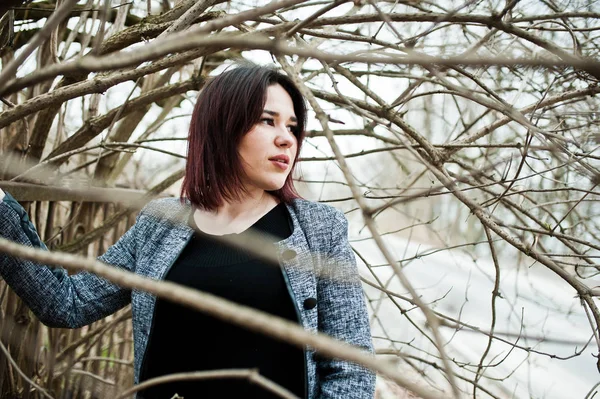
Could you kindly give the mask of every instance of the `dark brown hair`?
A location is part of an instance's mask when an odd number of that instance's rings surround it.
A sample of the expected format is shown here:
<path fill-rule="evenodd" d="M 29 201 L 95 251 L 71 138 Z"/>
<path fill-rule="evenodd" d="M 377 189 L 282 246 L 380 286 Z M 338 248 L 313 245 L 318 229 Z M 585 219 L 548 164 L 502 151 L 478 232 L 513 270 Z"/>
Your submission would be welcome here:
<path fill-rule="evenodd" d="M 303 97 L 291 79 L 270 67 L 251 65 L 244 65 L 224 72 L 210 80 L 199 94 L 192 116 L 189 131 L 186 171 L 181 192 L 182 201 L 186 196 L 195 207 L 207 210 L 215 210 L 226 201 L 239 200 L 245 193 L 243 185 L 244 172 L 238 150 L 241 138 L 259 122 L 264 109 L 268 87 L 275 84 L 281 85 L 291 97 L 298 122 L 294 134 L 297 139 L 297 156 L 305 134 L 306 114 L 306 107 Z M 299 196 L 293 184 L 292 175 L 298 157 L 296 156 L 290 172 L 283 187 L 270 193 L 282 201 L 287 203 Z"/>

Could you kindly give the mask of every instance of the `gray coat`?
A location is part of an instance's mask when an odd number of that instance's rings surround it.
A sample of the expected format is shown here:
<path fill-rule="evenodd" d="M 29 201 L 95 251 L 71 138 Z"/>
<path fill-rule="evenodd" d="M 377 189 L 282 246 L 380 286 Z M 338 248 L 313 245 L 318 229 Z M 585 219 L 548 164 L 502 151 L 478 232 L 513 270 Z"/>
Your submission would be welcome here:
<path fill-rule="evenodd" d="M 277 243 L 278 255 L 289 292 L 292 296 L 304 328 L 309 331 L 318 331 L 373 352 L 368 316 L 354 256 L 347 238 L 347 222 L 343 213 L 328 205 L 297 199 L 287 206 L 293 222 L 293 232 L 291 236 Z M 134 340 L 134 382 L 138 384 L 140 371 L 150 331 L 156 297 L 141 291 L 125 289 L 85 271 L 71 276 L 62 268 L 39 267 L 33 262 L 20 260 L 0 253 L 0 274 L 44 324 L 53 327 L 76 328 L 89 324 L 113 313 L 131 302 Z M 105 263 L 156 279 L 162 279 L 191 237 L 194 231 L 184 223 L 173 223 L 169 220 L 187 220 L 192 208 L 173 198 L 154 200 L 141 211 L 134 226 L 99 259 Z M 364 368 L 348 362 L 316 356 L 311 347 L 305 347 L 305 359 L 308 399 L 345 398 L 369 399 L 374 397 L 375 375 Z M 44 247 L 22 207 L 9 194 L 0 204 L 0 235 L 21 244 Z M 322 269 L 334 278 L 318 278 Z M 313 300 L 305 302 L 309 298 L 317 298 L 316 307 Z"/>

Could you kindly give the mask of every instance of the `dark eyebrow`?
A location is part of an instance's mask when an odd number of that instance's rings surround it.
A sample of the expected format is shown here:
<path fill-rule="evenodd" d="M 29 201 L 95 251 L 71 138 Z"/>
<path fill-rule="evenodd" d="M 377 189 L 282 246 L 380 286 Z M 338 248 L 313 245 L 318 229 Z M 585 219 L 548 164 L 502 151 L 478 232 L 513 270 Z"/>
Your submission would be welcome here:
<path fill-rule="evenodd" d="M 265 109 L 263 112 L 270 115 L 275 117 L 279 117 L 280 114 L 277 112 L 275 112 L 270 110 Z M 291 116 L 290 119 L 290 121 L 295 122 L 297 123 L 298 121 L 296 117 L 295 116 Z"/>

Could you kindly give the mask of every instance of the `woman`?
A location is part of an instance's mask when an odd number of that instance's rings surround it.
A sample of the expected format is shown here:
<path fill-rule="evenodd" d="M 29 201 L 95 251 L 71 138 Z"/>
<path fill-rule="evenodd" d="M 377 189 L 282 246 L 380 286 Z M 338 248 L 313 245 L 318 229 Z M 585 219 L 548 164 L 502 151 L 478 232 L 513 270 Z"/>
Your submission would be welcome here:
<path fill-rule="evenodd" d="M 320 331 L 372 352 L 369 323 L 354 256 L 347 240 L 347 221 L 342 213 L 329 206 L 300 199 L 293 186 L 292 174 L 304 135 L 306 110 L 303 98 L 290 79 L 270 68 L 254 66 L 242 66 L 223 73 L 207 83 L 197 99 L 189 131 L 187 166 L 180 199 L 163 199 L 152 201 L 139 213 L 135 225 L 99 259 L 104 262 L 148 277 L 181 283 L 288 319 L 311 331 Z M 302 398 L 373 398 L 375 375 L 364 368 L 348 362 L 317 356 L 309 346 L 302 350 L 135 290 L 130 291 L 86 272 L 70 276 L 62 269 L 54 269 L 0 254 L 0 273 L 43 323 L 55 327 L 77 328 L 108 316 L 131 302 L 134 337 L 134 383 L 176 372 L 231 368 L 258 368 L 261 373 Z M 171 397 L 176 393 L 187 398 L 271 397 L 268 393 L 244 381 L 205 380 L 165 385 L 141 393 L 144 398 Z M 0 204 L 0 235 L 22 244 L 44 247 L 21 207 L 8 194 Z M 213 236 L 251 234 L 257 231 L 267 233 L 272 237 L 273 246 L 267 246 L 279 259 L 278 268 L 246 252 L 224 247 Z"/>

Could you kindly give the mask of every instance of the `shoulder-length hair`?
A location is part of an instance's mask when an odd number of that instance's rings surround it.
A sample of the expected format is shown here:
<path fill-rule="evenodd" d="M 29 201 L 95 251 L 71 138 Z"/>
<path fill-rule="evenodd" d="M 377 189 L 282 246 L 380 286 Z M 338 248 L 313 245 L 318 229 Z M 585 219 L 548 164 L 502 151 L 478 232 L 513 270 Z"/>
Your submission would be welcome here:
<path fill-rule="evenodd" d="M 270 67 L 251 65 L 237 67 L 222 73 L 208 82 L 200 93 L 194 108 L 189 129 L 187 161 L 185 175 L 181 192 L 182 201 L 186 196 L 195 207 L 206 210 L 215 210 L 224 203 L 240 200 L 246 192 L 243 185 L 244 171 L 238 149 L 241 138 L 259 122 L 264 109 L 268 87 L 277 84 L 281 85 L 291 97 L 298 122 L 294 133 L 298 142 L 296 156 L 290 172 L 282 188 L 269 192 L 283 202 L 288 203 L 299 196 L 293 184 L 292 176 L 305 134 L 306 116 L 306 106 L 301 93 L 290 78 Z"/>

